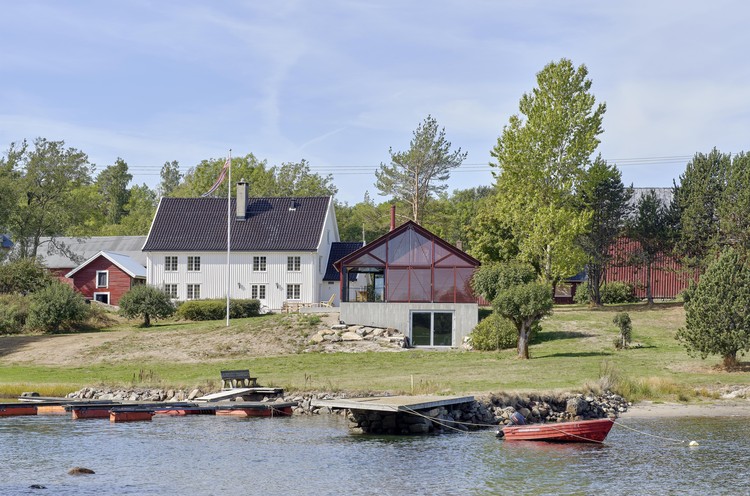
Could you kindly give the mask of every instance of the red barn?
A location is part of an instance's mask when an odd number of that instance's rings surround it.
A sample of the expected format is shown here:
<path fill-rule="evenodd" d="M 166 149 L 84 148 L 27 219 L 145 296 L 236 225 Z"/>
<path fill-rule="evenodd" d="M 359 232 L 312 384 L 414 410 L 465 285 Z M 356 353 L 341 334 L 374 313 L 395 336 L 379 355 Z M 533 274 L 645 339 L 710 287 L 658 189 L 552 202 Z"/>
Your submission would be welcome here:
<path fill-rule="evenodd" d="M 126 255 L 110 252 L 100 251 L 64 276 L 71 280 L 74 288 L 86 298 L 107 304 L 117 306 L 121 297 L 135 285 L 146 283 L 146 268 Z"/>

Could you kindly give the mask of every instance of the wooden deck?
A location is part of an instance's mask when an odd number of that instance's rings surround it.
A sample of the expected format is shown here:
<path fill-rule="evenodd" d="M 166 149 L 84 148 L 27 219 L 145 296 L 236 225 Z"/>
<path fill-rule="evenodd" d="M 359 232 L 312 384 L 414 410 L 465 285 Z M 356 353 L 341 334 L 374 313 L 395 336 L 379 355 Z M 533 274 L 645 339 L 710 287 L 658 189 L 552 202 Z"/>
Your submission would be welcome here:
<path fill-rule="evenodd" d="M 409 412 L 415 410 L 425 410 L 444 406 L 464 403 L 468 403 L 474 401 L 474 396 L 399 396 L 325 400 L 313 399 L 311 403 L 313 406 L 355 410 L 364 410 L 390 412 Z"/>

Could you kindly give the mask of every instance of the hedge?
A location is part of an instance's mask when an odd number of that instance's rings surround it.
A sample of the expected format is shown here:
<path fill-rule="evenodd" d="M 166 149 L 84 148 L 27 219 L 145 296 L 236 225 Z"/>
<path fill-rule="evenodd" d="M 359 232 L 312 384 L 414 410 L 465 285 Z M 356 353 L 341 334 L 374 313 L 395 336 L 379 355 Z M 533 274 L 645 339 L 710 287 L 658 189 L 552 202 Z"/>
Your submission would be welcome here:
<path fill-rule="evenodd" d="M 226 318 L 226 300 L 190 300 L 180 304 L 177 309 L 176 314 L 179 318 L 196 321 L 211 320 L 220 320 Z M 260 305 L 260 301 L 256 299 L 238 299 L 236 300 L 230 300 L 230 318 L 240 318 L 251 317 L 259 315 Z"/>

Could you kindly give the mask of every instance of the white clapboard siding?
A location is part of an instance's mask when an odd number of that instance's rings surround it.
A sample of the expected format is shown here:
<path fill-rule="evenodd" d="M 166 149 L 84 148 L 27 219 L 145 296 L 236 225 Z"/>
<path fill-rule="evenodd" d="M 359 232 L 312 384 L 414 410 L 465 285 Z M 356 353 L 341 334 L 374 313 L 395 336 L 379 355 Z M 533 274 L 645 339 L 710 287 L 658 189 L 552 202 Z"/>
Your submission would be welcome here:
<path fill-rule="evenodd" d="M 266 284 L 266 298 L 262 303 L 272 309 L 280 309 L 286 299 L 286 284 L 300 284 L 300 302 L 307 303 L 318 302 L 319 288 L 322 277 L 320 273 L 318 252 L 243 252 L 230 254 L 230 298 L 251 298 L 251 285 L 256 284 Z M 187 284 L 200 284 L 201 299 L 225 298 L 227 287 L 227 254 L 216 252 L 149 252 L 147 258 L 147 276 L 149 283 L 161 288 L 166 284 L 177 284 L 178 300 L 186 300 Z M 178 256 L 178 271 L 165 271 L 165 256 Z M 300 256 L 300 271 L 287 271 L 287 260 L 288 256 Z M 266 256 L 266 271 L 253 271 L 253 259 L 257 256 Z M 187 270 L 189 256 L 200 256 L 200 271 Z"/>

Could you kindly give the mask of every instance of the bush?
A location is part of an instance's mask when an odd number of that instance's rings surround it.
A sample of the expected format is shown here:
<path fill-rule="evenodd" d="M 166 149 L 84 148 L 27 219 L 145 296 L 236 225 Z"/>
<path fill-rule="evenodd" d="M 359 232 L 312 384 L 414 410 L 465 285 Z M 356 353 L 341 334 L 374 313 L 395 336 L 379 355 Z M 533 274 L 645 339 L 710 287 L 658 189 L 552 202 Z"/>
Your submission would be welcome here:
<path fill-rule="evenodd" d="M 600 292 L 601 298 L 603 304 L 616 304 L 636 302 L 640 300 L 635 295 L 635 290 L 634 285 L 622 282 L 615 281 L 603 285 Z"/>
<path fill-rule="evenodd" d="M 84 299 L 81 295 L 65 284 L 56 281 L 48 286 L 32 294 L 26 328 L 49 332 L 72 329 L 76 325 L 85 321 L 88 315 L 89 308 Z"/>
<path fill-rule="evenodd" d="M 0 295 L 0 334 L 13 334 L 22 332 L 28 316 L 28 299 L 18 295 Z"/>
<path fill-rule="evenodd" d="M 120 312 L 125 317 L 130 318 L 143 317 L 144 320 L 143 327 L 149 327 L 151 323 L 151 318 L 166 318 L 172 316 L 175 312 L 175 307 L 167 293 L 153 286 L 143 285 L 139 285 L 131 288 L 131 290 L 124 294 L 119 302 Z"/>
<path fill-rule="evenodd" d="M 518 333 L 513 323 L 509 320 L 496 313 L 492 313 L 487 317 L 480 321 L 469 336 L 470 343 L 474 349 L 482 351 L 488 351 L 512 348 L 516 347 L 518 340 Z"/>
<path fill-rule="evenodd" d="M 577 289 L 573 299 L 574 303 L 579 304 L 589 304 L 591 301 L 589 293 L 589 284 L 588 282 L 580 284 Z"/>
<path fill-rule="evenodd" d="M 620 335 L 615 339 L 614 343 L 617 349 L 626 349 L 631 341 L 632 331 L 632 324 L 630 316 L 627 312 L 620 312 L 615 315 L 612 322 L 619 327 Z"/>
<path fill-rule="evenodd" d="M 213 320 L 220 320 L 226 318 L 226 300 L 191 300 L 180 304 L 177 310 L 177 316 L 184 319 L 196 321 Z M 259 315 L 260 305 L 260 301 L 255 299 L 239 299 L 237 300 L 230 300 L 230 318 L 240 318 L 251 317 Z"/>
<path fill-rule="evenodd" d="M 0 294 L 28 294 L 46 287 L 54 281 L 42 264 L 33 258 L 25 258 L 12 261 L 4 264 L 0 264 Z"/>

